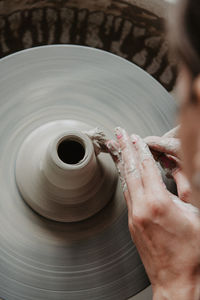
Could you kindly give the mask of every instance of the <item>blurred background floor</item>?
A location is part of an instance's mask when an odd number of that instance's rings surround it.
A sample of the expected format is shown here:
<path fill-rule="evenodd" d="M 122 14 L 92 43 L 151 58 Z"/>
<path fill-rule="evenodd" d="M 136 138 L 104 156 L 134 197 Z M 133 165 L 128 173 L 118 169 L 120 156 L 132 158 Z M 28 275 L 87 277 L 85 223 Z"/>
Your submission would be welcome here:
<path fill-rule="evenodd" d="M 169 47 L 164 29 L 164 22 L 163 18 L 135 4 L 135 0 L 56 0 L 0 0 L 0 58 L 20 50 L 41 45 L 58 44 L 73 44 L 89 46 L 105 50 L 123 57 L 136 64 L 145 70 L 154 77 L 169 91 L 173 89 L 176 77 L 176 67 L 168 52 Z"/>

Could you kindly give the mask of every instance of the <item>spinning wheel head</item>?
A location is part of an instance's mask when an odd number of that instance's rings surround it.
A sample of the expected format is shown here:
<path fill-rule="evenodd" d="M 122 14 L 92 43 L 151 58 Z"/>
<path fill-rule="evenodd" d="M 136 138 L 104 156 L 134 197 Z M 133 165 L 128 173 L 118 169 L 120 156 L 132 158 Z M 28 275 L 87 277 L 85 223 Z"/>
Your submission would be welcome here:
<path fill-rule="evenodd" d="M 104 130 L 108 138 L 113 138 L 113 128 L 118 125 L 142 136 L 163 134 L 173 126 L 174 110 L 175 105 L 167 92 L 149 75 L 134 65 L 118 57 L 105 52 L 89 48 L 76 46 L 48 46 L 20 52 L 1 60 L 0 95 L 1 102 L 0 121 L 0 180 L 1 184 L 0 195 L 0 236 L 0 296 L 7 300 L 18 299 L 37 299 L 84 300 L 90 298 L 94 300 L 101 299 L 107 300 L 124 299 L 137 294 L 142 297 L 142 291 L 149 283 L 138 254 L 128 232 L 127 212 L 116 170 L 111 158 L 106 154 L 95 155 L 91 140 L 83 132 L 98 126 Z"/>

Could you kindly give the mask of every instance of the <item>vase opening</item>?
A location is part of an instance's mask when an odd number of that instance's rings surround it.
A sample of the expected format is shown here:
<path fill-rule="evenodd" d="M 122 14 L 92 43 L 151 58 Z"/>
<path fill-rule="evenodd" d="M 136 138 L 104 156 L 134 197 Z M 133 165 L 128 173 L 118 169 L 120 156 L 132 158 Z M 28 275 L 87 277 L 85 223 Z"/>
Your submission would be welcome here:
<path fill-rule="evenodd" d="M 61 140 L 58 144 L 57 148 L 57 152 L 59 159 L 63 162 L 67 164 L 71 164 L 72 165 L 77 164 L 84 159 L 85 153 L 85 148 L 83 143 L 78 139 L 70 137 L 70 139 L 66 137 L 66 138 Z"/>

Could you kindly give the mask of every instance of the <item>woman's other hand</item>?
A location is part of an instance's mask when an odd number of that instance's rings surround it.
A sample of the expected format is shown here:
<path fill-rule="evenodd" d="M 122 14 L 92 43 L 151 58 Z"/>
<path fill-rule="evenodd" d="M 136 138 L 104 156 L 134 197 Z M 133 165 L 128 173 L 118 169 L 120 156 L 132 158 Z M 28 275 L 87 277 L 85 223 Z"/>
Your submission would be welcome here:
<path fill-rule="evenodd" d="M 139 252 L 150 280 L 152 284 L 154 299 L 182 299 L 199 299 L 200 293 L 199 289 L 200 267 L 200 226 L 199 211 L 190 204 L 183 201 L 169 192 L 166 188 L 156 163 L 146 143 L 138 136 L 133 136 L 129 137 L 125 130 L 118 128 L 117 133 L 118 142 L 115 146 L 120 146 L 121 158 L 116 154 L 115 161 L 119 168 L 124 181 L 123 187 L 124 193 L 128 208 L 128 223 L 131 236 Z"/>
<path fill-rule="evenodd" d="M 145 138 L 144 140 L 149 147 L 155 159 L 155 160 L 159 161 L 162 167 L 166 172 L 167 175 L 173 178 L 177 186 L 177 190 L 179 198 L 185 202 L 189 202 L 191 195 L 191 188 L 189 182 L 186 177 L 182 169 L 182 161 L 180 155 L 180 139 L 178 138 L 178 134 L 179 126 L 167 132 L 163 137 L 155 136 L 150 136 Z"/>

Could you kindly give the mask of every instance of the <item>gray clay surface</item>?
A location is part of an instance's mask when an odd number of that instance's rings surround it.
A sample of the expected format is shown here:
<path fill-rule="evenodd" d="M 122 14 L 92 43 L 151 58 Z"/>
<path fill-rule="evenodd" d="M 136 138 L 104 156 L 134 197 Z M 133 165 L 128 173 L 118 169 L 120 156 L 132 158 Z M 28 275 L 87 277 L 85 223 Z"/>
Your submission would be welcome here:
<path fill-rule="evenodd" d="M 175 105 L 173 100 L 163 87 L 145 72 L 122 58 L 98 50 L 75 46 L 51 46 L 47 47 L 36 48 L 8 57 L 0 61 L 0 166 L 0 297 L 7 300 L 56 300 L 89 300 L 123 300 L 135 295 L 148 286 L 149 282 L 135 247 L 130 237 L 127 224 L 127 213 L 119 182 L 112 200 L 103 210 L 86 221 L 73 224 L 64 224 L 48 220 L 36 214 L 22 199 L 17 188 L 15 177 L 15 164 L 18 153 L 23 141 L 33 130 L 46 123 L 58 120 L 72 119 L 87 123 L 92 128 L 97 126 L 103 129 L 109 137 L 113 138 L 113 129 L 117 126 L 125 127 L 130 133 L 134 132 L 144 137 L 150 135 L 161 135 L 173 127 Z M 146 291 L 137 295 L 135 299 L 143 299 Z M 30 161 L 34 152 L 30 152 Z"/>

